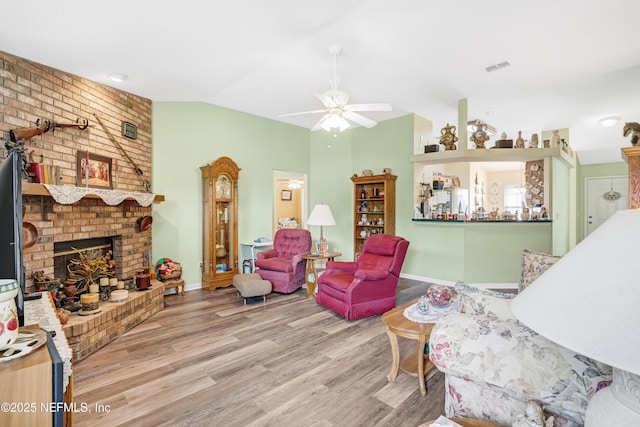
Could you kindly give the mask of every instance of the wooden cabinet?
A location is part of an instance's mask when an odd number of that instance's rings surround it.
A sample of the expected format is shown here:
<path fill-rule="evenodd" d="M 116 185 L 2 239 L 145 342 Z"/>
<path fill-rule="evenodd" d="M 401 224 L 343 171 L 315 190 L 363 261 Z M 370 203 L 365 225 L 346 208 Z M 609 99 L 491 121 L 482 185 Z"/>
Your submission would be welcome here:
<path fill-rule="evenodd" d="M 354 198 L 355 202 L 354 211 L 354 250 L 355 254 L 359 253 L 366 238 L 374 234 L 384 233 L 395 235 L 395 184 L 398 177 L 390 174 L 364 176 L 351 178 L 354 183 Z"/>
<path fill-rule="evenodd" d="M 231 285 L 233 276 L 239 273 L 238 264 L 238 234 L 237 227 L 238 219 L 237 215 L 238 193 L 238 174 L 240 169 L 233 160 L 227 157 L 221 157 L 208 165 L 201 167 L 202 176 L 203 232 L 202 288 L 212 291 L 219 287 L 226 287 Z"/>

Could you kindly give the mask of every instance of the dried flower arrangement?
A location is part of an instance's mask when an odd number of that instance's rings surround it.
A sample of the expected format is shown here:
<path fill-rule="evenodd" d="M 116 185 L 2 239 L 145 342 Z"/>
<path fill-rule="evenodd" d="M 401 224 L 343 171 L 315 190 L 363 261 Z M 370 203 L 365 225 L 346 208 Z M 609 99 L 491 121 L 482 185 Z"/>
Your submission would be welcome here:
<path fill-rule="evenodd" d="M 78 294 L 85 292 L 89 289 L 89 285 L 99 283 L 100 278 L 107 277 L 114 277 L 114 272 L 115 262 L 112 258 L 112 251 L 110 250 L 104 255 L 98 250 L 78 250 L 73 248 L 79 257 L 72 259 L 67 267 L 68 273 L 68 279 L 64 284 L 75 284 Z"/>

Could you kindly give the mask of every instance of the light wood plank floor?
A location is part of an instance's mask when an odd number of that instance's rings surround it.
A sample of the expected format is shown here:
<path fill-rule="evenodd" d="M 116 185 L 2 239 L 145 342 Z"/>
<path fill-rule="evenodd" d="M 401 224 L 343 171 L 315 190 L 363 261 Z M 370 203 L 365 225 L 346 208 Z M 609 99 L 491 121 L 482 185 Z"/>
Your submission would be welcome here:
<path fill-rule="evenodd" d="M 200 290 L 186 292 L 184 296 L 170 295 L 165 298 L 165 309 L 74 366 L 74 393 L 77 404 L 86 403 L 92 412 L 75 414 L 75 426 L 214 426 L 415 426 L 443 414 L 444 376 L 434 370 L 427 381 L 428 395 L 421 398 L 416 378 L 400 373 L 395 382 L 389 383 L 386 378 L 391 364 L 390 346 L 380 316 L 348 322 L 306 297 L 306 287 L 290 295 L 271 293 L 265 303 L 243 304 L 231 287 L 211 292 Z M 426 292 L 428 284 L 401 278 L 396 303 L 402 304 Z M 408 355 L 415 347 L 415 341 L 400 338 L 401 356 Z M 109 406 L 109 412 L 95 412 L 95 404 Z"/>

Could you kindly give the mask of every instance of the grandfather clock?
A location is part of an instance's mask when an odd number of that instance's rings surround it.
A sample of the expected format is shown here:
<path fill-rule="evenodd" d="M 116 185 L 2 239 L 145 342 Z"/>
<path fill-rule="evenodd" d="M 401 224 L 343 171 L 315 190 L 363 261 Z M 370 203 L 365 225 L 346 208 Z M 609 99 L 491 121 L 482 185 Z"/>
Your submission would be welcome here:
<path fill-rule="evenodd" d="M 238 234 L 237 230 L 238 176 L 240 169 L 233 160 L 228 157 L 221 157 L 208 165 L 201 167 L 202 176 L 203 240 L 202 288 L 212 291 L 217 288 L 230 286 L 234 275 L 238 274 Z"/>

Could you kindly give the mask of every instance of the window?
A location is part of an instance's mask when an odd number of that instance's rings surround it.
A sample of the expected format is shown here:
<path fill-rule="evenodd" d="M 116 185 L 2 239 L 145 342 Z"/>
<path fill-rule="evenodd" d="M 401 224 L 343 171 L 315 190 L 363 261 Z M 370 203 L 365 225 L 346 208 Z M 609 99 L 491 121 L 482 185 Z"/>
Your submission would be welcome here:
<path fill-rule="evenodd" d="M 504 211 L 510 211 L 511 213 L 520 212 L 522 209 L 523 203 L 525 203 L 525 191 L 520 185 L 516 184 L 504 184 Z"/>

